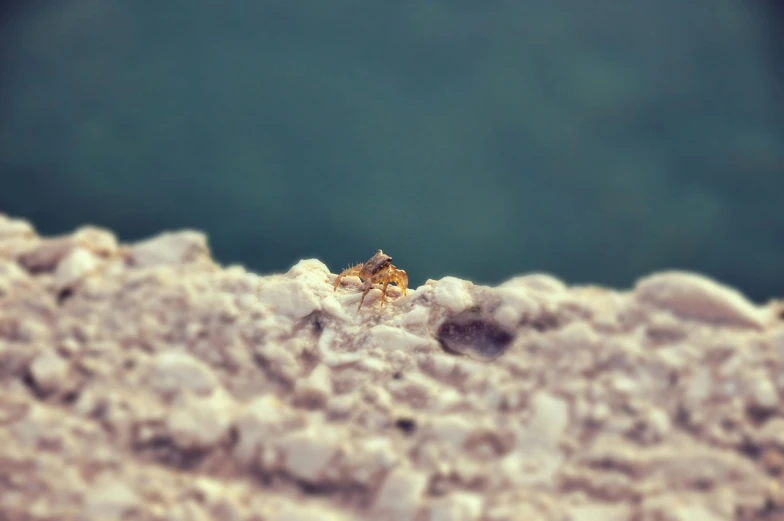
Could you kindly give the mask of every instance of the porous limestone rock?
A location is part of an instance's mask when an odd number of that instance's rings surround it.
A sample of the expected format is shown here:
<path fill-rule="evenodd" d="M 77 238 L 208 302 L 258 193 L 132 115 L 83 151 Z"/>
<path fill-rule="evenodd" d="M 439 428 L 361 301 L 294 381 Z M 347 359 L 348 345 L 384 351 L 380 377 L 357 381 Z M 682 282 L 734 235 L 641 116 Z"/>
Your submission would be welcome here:
<path fill-rule="evenodd" d="M 237 266 L 220 267 L 210 258 L 205 235 L 194 231 L 165 233 L 136 244 L 119 245 L 111 232 L 88 226 L 58 238 L 39 237 L 30 223 L 0 216 L 0 519 L 193 519 L 487 521 L 777 520 L 784 514 L 781 478 L 784 473 L 784 317 L 782 303 L 754 304 L 734 290 L 697 274 L 670 272 L 650 274 L 628 291 L 569 286 L 548 273 L 520 275 L 492 288 L 451 277 L 411 285 L 406 295 L 391 287 L 383 309 L 378 288 L 369 292 L 361 310 L 356 307 L 362 291 L 354 280 L 334 290 L 335 275 L 318 259 L 301 260 L 285 273 L 260 276 Z"/>

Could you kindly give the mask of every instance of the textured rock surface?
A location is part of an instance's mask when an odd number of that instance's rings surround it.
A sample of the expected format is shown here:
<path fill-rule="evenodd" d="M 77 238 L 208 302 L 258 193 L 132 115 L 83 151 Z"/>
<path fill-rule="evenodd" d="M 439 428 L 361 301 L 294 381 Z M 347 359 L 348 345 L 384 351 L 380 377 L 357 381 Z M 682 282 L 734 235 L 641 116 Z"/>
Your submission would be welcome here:
<path fill-rule="evenodd" d="M 247 520 L 544 521 L 784 520 L 784 406 L 784 321 L 780 302 L 757 306 L 733 290 L 695 274 L 673 272 L 650 275 L 627 293 L 592 287 L 570 287 L 543 273 L 517 277 L 494 289 L 450 277 L 426 283 L 403 296 L 393 287 L 389 304 L 382 309 L 375 289 L 358 312 L 358 280 L 351 278 L 333 293 L 334 274 L 318 260 L 302 260 L 287 273 L 262 277 L 238 267 L 221 267 L 212 262 L 204 235 L 194 231 L 167 233 L 135 245 L 119 245 L 110 232 L 86 227 L 67 237 L 41 238 L 29 223 L 0 216 L 0 520 Z"/>

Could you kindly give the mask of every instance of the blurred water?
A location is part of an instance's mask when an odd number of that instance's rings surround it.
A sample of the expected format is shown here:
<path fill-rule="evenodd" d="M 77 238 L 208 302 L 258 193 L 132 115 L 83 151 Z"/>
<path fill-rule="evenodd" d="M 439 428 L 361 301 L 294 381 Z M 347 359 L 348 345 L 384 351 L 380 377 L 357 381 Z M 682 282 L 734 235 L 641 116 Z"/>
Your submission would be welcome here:
<path fill-rule="evenodd" d="M 781 210 L 784 193 L 784 56 L 775 9 L 732 0 L 683 3 L 672 0 L 604 1 L 567 0 L 524 2 L 302 0 L 298 2 L 190 0 L 66 0 L 25 4 L 27 8 L 4 13 L 0 39 L 0 211 L 32 219 L 42 233 L 61 233 L 87 222 L 110 227 L 126 241 L 180 226 L 207 230 L 216 258 L 264 272 L 284 270 L 299 258 L 316 256 L 336 271 L 382 249 L 410 274 L 413 286 L 449 274 L 491 284 L 525 271 L 546 270 L 569 281 L 625 286 L 651 270 L 677 267 L 701 271 L 737 286 L 758 300 L 784 294 L 784 225 Z"/>

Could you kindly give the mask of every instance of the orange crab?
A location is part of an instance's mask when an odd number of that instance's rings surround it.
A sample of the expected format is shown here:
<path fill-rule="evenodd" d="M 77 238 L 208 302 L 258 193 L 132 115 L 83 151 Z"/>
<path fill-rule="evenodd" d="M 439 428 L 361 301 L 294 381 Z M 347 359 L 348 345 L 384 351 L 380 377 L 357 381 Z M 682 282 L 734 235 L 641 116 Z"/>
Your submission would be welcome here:
<path fill-rule="evenodd" d="M 405 271 L 397 268 L 391 264 L 392 258 L 384 253 L 379 249 L 374 256 L 364 263 L 352 266 L 340 273 L 335 280 L 334 287 L 334 291 L 336 291 L 342 279 L 347 276 L 358 276 L 363 282 L 363 292 L 359 303 L 358 310 L 361 308 L 365 297 L 374 284 L 379 284 L 383 283 L 381 301 L 382 308 L 385 303 L 385 297 L 388 284 L 391 282 L 395 283 L 402 291 L 405 296 L 408 284 L 408 278 Z"/>

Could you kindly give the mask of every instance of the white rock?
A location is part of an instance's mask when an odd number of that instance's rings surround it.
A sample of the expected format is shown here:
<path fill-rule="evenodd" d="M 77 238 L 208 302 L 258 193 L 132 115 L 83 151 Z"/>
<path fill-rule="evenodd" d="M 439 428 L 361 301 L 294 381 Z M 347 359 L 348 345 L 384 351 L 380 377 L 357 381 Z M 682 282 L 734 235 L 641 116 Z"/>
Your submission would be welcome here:
<path fill-rule="evenodd" d="M 784 446 L 784 418 L 776 417 L 774 416 L 766 422 L 760 431 L 758 436 L 761 443 L 773 444 L 781 446 Z"/>
<path fill-rule="evenodd" d="M 596 503 L 588 503 L 590 504 L 574 505 L 568 508 L 568 521 L 627 521 L 630 519 L 631 509 L 628 505 L 624 504 Z"/>
<path fill-rule="evenodd" d="M 474 429 L 475 425 L 469 419 L 464 416 L 456 414 L 449 414 L 431 418 L 428 423 L 427 430 L 430 434 L 440 441 L 451 444 L 457 447 L 462 447 L 469 436 Z"/>
<path fill-rule="evenodd" d="M 531 443 L 547 445 L 553 447 L 557 446 L 569 424 L 569 407 L 566 401 L 543 391 L 535 394 L 531 400 L 531 405 L 533 409 L 533 414 L 525 435 L 521 438 L 527 446 Z"/>
<path fill-rule="evenodd" d="M 767 374 L 761 373 L 753 380 L 751 396 L 751 401 L 756 406 L 765 409 L 775 409 L 779 403 L 779 397 L 778 392 L 772 381 L 770 379 Z"/>
<path fill-rule="evenodd" d="M 428 480 L 427 475 L 407 467 L 397 467 L 388 474 L 377 495 L 373 506 L 374 514 L 372 519 L 380 521 L 413 521 L 420 508 L 423 494 L 427 485 Z"/>
<path fill-rule="evenodd" d="M 268 516 L 264 518 L 270 521 L 339 521 L 343 518 L 323 507 L 295 505 L 293 504 L 287 504 Z"/>
<path fill-rule="evenodd" d="M 405 330 L 381 324 L 370 329 L 366 336 L 365 344 L 367 349 L 378 348 L 385 350 L 392 350 L 397 349 L 405 351 L 412 351 L 418 347 L 426 345 L 429 341 Z"/>
<path fill-rule="evenodd" d="M 456 492 L 434 501 L 429 508 L 429 514 L 428 521 L 477 521 L 481 516 L 484 502 L 481 496 L 477 494 L 461 492 Z"/>
<path fill-rule="evenodd" d="M 187 264 L 201 258 L 210 256 L 206 237 L 203 233 L 191 230 L 183 230 L 183 231 L 164 233 L 141 242 L 133 246 L 130 252 L 130 259 L 135 266 L 146 267 Z"/>
<path fill-rule="evenodd" d="M 331 370 L 325 365 L 317 365 L 311 372 L 308 377 L 297 380 L 295 387 L 295 399 L 300 402 L 304 402 L 316 405 L 323 405 L 332 394 L 332 389 Z"/>
<path fill-rule="evenodd" d="M 27 221 L 20 219 L 13 219 L 1 214 L 0 215 L 0 240 L 4 240 L 14 238 L 31 238 L 35 236 L 35 231 L 32 225 Z"/>
<path fill-rule="evenodd" d="M 279 279 L 269 281 L 263 286 L 259 293 L 259 298 L 261 302 L 268 305 L 281 314 L 297 319 L 307 316 L 320 308 L 320 303 L 303 282 L 296 280 Z"/>
<path fill-rule="evenodd" d="M 290 269 L 286 274 L 287 277 L 301 281 L 307 286 L 315 290 L 332 290 L 329 280 L 330 271 L 326 265 L 317 259 L 307 259 L 301 260 Z"/>
<path fill-rule="evenodd" d="M 186 397 L 173 407 L 167 419 L 167 425 L 168 431 L 175 444 L 184 449 L 198 449 L 209 448 L 217 444 L 229 430 L 233 417 L 233 404 L 230 398 L 222 393 L 216 393 L 207 398 Z"/>
<path fill-rule="evenodd" d="M 650 427 L 653 434 L 659 439 L 663 438 L 669 434 L 671 430 L 671 421 L 667 412 L 660 408 L 652 408 L 647 414 L 647 422 Z"/>
<path fill-rule="evenodd" d="M 139 504 L 139 497 L 128 485 L 119 479 L 109 480 L 108 478 L 103 480 L 98 484 L 91 487 L 85 495 L 83 518 L 87 521 L 120 521 L 133 509 Z"/>
<path fill-rule="evenodd" d="M 30 366 L 30 374 L 37 388 L 44 392 L 50 392 L 64 389 L 67 385 L 69 381 L 70 367 L 69 363 L 60 356 L 54 350 L 46 350 L 34 358 Z"/>
<path fill-rule="evenodd" d="M 258 448 L 270 438 L 282 432 L 287 428 L 286 421 L 291 417 L 292 411 L 283 405 L 277 397 L 271 394 L 266 394 L 256 398 L 244 406 L 235 421 L 238 437 L 233 453 L 237 459 L 247 464 L 254 463 Z"/>
<path fill-rule="evenodd" d="M 437 305 L 444 307 L 453 313 L 459 313 L 474 305 L 473 299 L 467 289 L 467 282 L 455 277 L 444 277 L 436 283 L 434 294 L 434 300 Z"/>
<path fill-rule="evenodd" d="M 74 232 L 74 237 L 77 242 L 94 254 L 104 256 L 109 256 L 115 254 L 118 248 L 118 242 L 114 234 L 107 230 L 91 226 L 85 226 L 78 229 Z"/>
<path fill-rule="evenodd" d="M 401 316 L 399 320 L 399 323 L 404 326 L 414 326 L 424 324 L 428 321 L 430 313 L 429 308 L 422 306 L 414 308 L 409 312 Z"/>
<path fill-rule="evenodd" d="M 214 392 L 219 385 L 218 381 L 210 367 L 186 352 L 178 350 L 170 350 L 157 353 L 149 363 L 149 371 L 147 377 L 147 384 L 151 389 L 167 398 L 170 398 L 181 392 L 191 392 L 197 395 L 207 396 Z"/>
<path fill-rule="evenodd" d="M 338 433 L 333 427 L 325 426 L 311 427 L 290 433 L 280 440 L 277 445 L 284 457 L 283 467 L 292 477 L 311 483 L 315 483 L 322 479 L 331 461 L 338 452 L 340 440 Z"/>
<path fill-rule="evenodd" d="M 564 282 L 551 275 L 544 273 L 533 273 L 531 274 L 515 277 L 501 284 L 501 287 L 520 287 L 544 293 L 559 293 L 564 291 L 568 288 Z"/>
<path fill-rule="evenodd" d="M 521 312 L 513 307 L 508 305 L 502 305 L 494 312 L 493 316 L 496 322 L 503 328 L 507 330 L 514 330 L 519 324 L 523 316 Z"/>
<path fill-rule="evenodd" d="M 737 291 L 699 274 L 679 271 L 669 271 L 648 276 L 640 280 L 635 287 L 634 294 L 639 301 L 653 304 L 667 309 L 680 316 L 716 323 L 725 323 L 749 327 L 761 327 L 763 320 L 762 312 Z"/>
<path fill-rule="evenodd" d="M 538 312 L 540 307 L 535 300 L 531 298 L 525 288 L 517 286 L 503 286 L 490 289 L 493 295 L 501 299 L 502 305 L 511 307 L 519 312 L 524 316 L 531 316 Z"/>
<path fill-rule="evenodd" d="M 58 263 L 55 273 L 55 284 L 58 290 L 62 290 L 71 287 L 86 275 L 95 269 L 98 264 L 98 259 L 87 249 L 80 247 L 75 248 Z"/>

